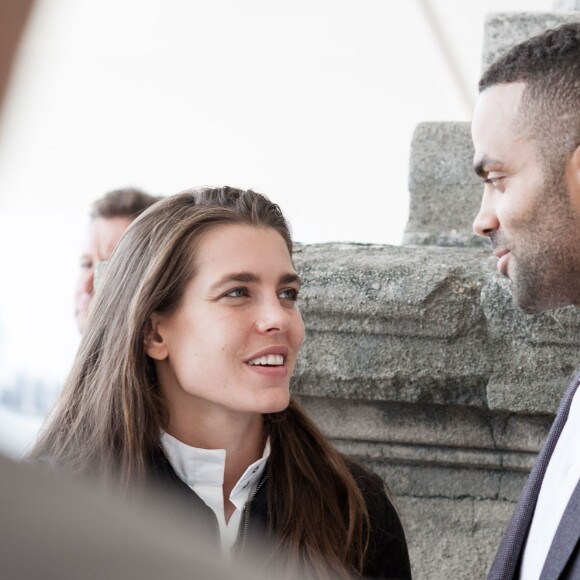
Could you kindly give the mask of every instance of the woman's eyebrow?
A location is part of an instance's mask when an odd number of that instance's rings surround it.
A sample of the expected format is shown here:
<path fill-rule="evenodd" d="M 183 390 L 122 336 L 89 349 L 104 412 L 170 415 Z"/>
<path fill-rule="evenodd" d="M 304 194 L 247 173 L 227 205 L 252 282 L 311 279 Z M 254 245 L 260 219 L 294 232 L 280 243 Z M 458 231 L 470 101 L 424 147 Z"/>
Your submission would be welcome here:
<path fill-rule="evenodd" d="M 233 282 L 255 282 L 259 281 L 259 277 L 249 272 L 235 272 L 226 274 L 210 287 L 213 289 L 218 288 L 226 284 Z"/>
<path fill-rule="evenodd" d="M 233 273 L 228 273 L 211 286 L 211 289 L 217 289 L 227 284 L 234 282 L 246 283 L 251 282 L 260 282 L 260 277 L 250 272 L 237 272 Z M 281 276 L 279 282 L 281 284 L 297 283 L 297 284 L 301 285 L 301 280 L 297 273 L 288 273 Z"/>
<path fill-rule="evenodd" d="M 301 286 L 302 282 L 302 281 L 299 275 L 295 273 L 290 273 L 283 275 L 280 279 L 280 283 L 283 284 L 288 284 L 295 283 Z"/>

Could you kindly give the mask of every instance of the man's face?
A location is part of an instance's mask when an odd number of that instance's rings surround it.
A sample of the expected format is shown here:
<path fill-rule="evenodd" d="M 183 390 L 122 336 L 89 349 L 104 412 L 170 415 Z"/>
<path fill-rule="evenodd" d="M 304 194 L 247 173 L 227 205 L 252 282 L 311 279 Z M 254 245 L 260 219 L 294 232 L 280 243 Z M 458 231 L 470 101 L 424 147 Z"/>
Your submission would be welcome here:
<path fill-rule="evenodd" d="M 123 217 L 105 218 L 97 217 L 91 221 L 84 250 L 81 256 L 79 276 L 76 289 L 75 302 L 75 316 L 80 333 L 84 331 L 90 303 L 92 298 L 95 267 L 97 262 L 106 261 L 110 256 L 115 246 L 132 221 L 130 218 Z"/>
<path fill-rule="evenodd" d="M 566 166 L 563 161 L 561 174 L 549 175 L 544 168 L 556 165 L 541 156 L 535 143 L 523 134 L 518 108 L 525 86 L 522 82 L 491 86 L 480 94 L 475 110 L 472 125 L 472 136 L 475 149 L 474 164 L 476 173 L 484 180 L 484 191 L 481 207 L 474 223 L 474 230 L 478 235 L 490 238 L 495 256 L 499 258 L 497 269 L 511 280 L 513 293 L 517 303 L 524 311 L 533 312 L 579 303 L 580 299 L 580 214 L 572 202 L 566 179 Z"/>

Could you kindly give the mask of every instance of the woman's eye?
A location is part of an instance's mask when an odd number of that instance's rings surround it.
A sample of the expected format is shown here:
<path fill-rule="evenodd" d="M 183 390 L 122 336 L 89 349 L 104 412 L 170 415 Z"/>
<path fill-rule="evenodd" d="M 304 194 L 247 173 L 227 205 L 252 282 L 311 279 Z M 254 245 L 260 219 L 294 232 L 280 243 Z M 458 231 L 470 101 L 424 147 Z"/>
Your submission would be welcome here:
<path fill-rule="evenodd" d="M 299 290 L 294 288 L 289 288 L 281 291 L 279 295 L 280 297 L 281 298 L 286 300 L 295 301 L 298 299 Z"/>
<path fill-rule="evenodd" d="M 226 293 L 225 296 L 234 298 L 245 297 L 249 295 L 248 290 L 245 288 L 235 288 Z"/>

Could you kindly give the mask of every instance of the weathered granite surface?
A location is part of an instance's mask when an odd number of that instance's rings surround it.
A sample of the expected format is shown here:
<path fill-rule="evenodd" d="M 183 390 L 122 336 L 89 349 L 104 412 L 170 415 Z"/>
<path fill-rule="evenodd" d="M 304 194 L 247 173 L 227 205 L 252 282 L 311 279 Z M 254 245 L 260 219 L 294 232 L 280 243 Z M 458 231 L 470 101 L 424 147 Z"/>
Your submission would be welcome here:
<path fill-rule="evenodd" d="M 409 163 L 409 187 L 410 199 L 409 218 L 403 239 L 404 245 L 433 245 L 440 246 L 481 247 L 485 245 L 485 241 L 475 235 L 472 227 L 473 219 L 478 211 L 483 189 L 481 181 L 473 172 L 473 145 L 471 141 L 470 123 L 420 123 L 415 130 L 411 144 L 411 155 Z"/>
<path fill-rule="evenodd" d="M 486 573 L 514 507 L 510 502 L 475 500 L 467 497 L 454 500 L 439 498 L 408 498 L 400 499 L 400 507 L 403 514 L 413 514 L 413 518 L 408 519 L 406 531 L 409 538 L 428 538 L 430 542 L 423 544 L 411 540 L 410 545 L 410 555 L 413 566 L 414 580 L 448 579 L 461 580 L 481 580 L 486 577 Z"/>
<path fill-rule="evenodd" d="M 482 65 L 482 71 L 486 70 L 497 58 L 514 46 L 530 37 L 541 33 L 550 28 L 556 27 L 566 23 L 580 21 L 580 12 L 571 12 L 531 13 L 497 13 L 491 14 L 486 18 Z"/>
<path fill-rule="evenodd" d="M 473 172 L 473 157 L 474 153 L 470 131 L 470 124 L 465 122 L 427 122 L 418 124 L 412 138 L 409 173 L 410 213 L 403 240 L 404 245 L 470 246 L 481 247 L 486 243 L 473 233 L 472 226 L 473 219 L 478 210 L 483 189 L 480 179 Z"/>
<path fill-rule="evenodd" d="M 508 282 L 497 273 L 489 248 L 420 246 L 410 247 L 346 244 L 323 244 L 297 247 L 295 262 L 305 282 L 301 294 L 301 307 L 308 334 L 296 372 L 293 390 L 313 417 L 343 452 L 362 460 L 383 477 L 398 500 L 407 526 L 416 579 L 483 578 L 496 546 L 547 431 L 561 395 L 579 361 L 580 314 L 573 308 L 529 316 L 514 308 Z"/>
<path fill-rule="evenodd" d="M 307 321 L 308 337 L 300 357 L 298 390 L 301 394 L 410 403 L 430 403 L 450 405 L 465 405 L 487 411 L 552 414 L 569 377 L 575 368 L 580 330 L 580 314 L 573 308 L 530 316 L 514 309 L 508 282 L 495 271 L 495 259 L 489 256 L 489 250 L 464 248 L 370 246 L 341 244 L 306 245 L 297 252 L 296 261 L 307 284 L 303 291 L 302 307 Z"/>

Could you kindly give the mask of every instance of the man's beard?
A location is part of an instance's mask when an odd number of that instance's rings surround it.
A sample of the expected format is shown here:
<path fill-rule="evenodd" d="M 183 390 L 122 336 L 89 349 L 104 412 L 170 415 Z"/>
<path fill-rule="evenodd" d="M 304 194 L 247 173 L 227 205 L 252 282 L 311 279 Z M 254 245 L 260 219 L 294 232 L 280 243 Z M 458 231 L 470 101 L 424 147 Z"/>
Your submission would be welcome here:
<path fill-rule="evenodd" d="M 578 219 L 571 205 L 566 183 L 563 174 L 561 178 L 551 179 L 538 199 L 538 205 L 530 210 L 528 224 L 531 232 L 513 249 L 512 288 L 514 299 L 520 309 L 528 313 L 536 313 L 566 306 L 577 303 L 580 292 L 580 235 Z M 499 243 L 505 243 L 509 247 L 509 242 L 500 235 Z"/>
<path fill-rule="evenodd" d="M 514 300 L 520 309 L 527 313 L 532 314 L 568 305 L 570 302 L 566 295 L 562 293 L 562 288 L 558 280 L 564 281 L 558 277 L 557 268 L 547 266 L 542 259 L 536 259 L 532 265 L 525 261 L 516 261 L 514 268 L 515 274 L 512 283 L 512 289 Z"/>

